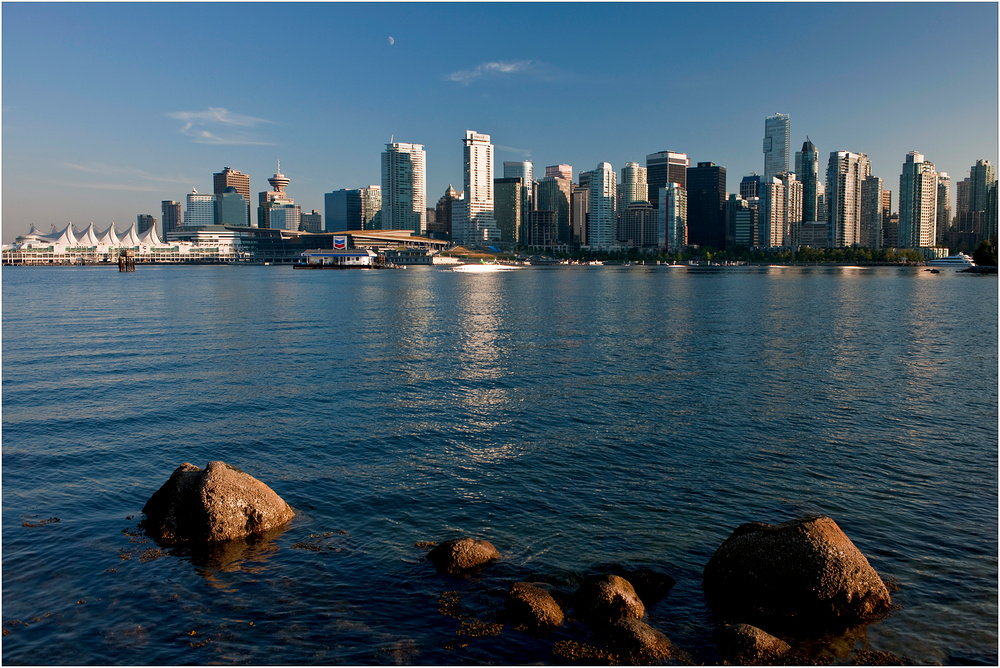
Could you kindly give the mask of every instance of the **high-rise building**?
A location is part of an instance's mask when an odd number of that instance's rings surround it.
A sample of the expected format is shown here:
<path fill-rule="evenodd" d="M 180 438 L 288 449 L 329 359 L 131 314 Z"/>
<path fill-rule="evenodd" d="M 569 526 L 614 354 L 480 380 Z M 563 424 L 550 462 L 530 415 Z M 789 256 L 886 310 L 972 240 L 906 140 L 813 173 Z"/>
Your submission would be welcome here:
<path fill-rule="evenodd" d="M 649 202 L 657 209 L 659 189 L 670 183 L 677 183 L 681 187 L 687 189 L 687 171 L 690 164 L 687 154 L 669 151 L 661 151 L 646 156 L 648 194 Z"/>
<path fill-rule="evenodd" d="M 785 203 L 785 246 L 796 249 L 800 244 L 800 233 L 802 218 L 802 196 L 803 186 L 795 173 L 786 172 L 778 175 L 784 187 Z"/>
<path fill-rule="evenodd" d="M 386 149 L 382 154 L 382 163 L 381 167 L 382 229 L 389 230 L 411 230 L 417 234 L 424 234 L 426 230 L 426 157 L 423 144 L 397 143 L 386 144 Z"/>
<path fill-rule="evenodd" d="M 571 222 L 573 243 L 580 245 L 586 245 L 587 241 L 587 222 L 589 202 L 589 180 L 586 185 L 582 184 L 574 185 L 571 191 Z"/>
<path fill-rule="evenodd" d="M 789 155 L 790 115 L 778 113 L 765 119 L 765 136 L 763 142 L 764 164 L 764 182 L 770 184 L 770 179 L 789 170 Z"/>
<path fill-rule="evenodd" d="M 563 164 L 557 164 L 559 165 L 546 166 L 544 176 L 549 177 L 568 179 L 572 180 L 572 169 L 571 165 Z"/>
<path fill-rule="evenodd" d="M 381 220 L 382 218 L 382 193 L 381 186 L 373 184 L 359 190 L 360 210 L 360 229 L 365 230 L 376 230 L 383 229 Z"/>
<path fill-rule="evenodd" d="M 538 248 L 552 248 L 556 243 L 556 212 L 547 210 L 534 210 L 529 212 L 527 227 L 527 238 L 526 245 Z"/>
<path fill-rule="evenodd" d="M 661 241 L 657 226 L 657 212 L 647 201 L 632 201 L 621 212 L 621 203 L 619 209 L 618 241 L 621 246 L 628 248 L 635 248 L 652 250 L 658 248 Z"/>
<path fill-rule="evenodd" d="M 186 210 L 183 220 L 184 227 L 199 227 L 215 224 L 215 196 L 210 194 L 202 194 L 194 190 L 187 195 L 187 203 Z"/>
<path fill-rule="evenodd" d="M 539 210 L 546 210 L 556 212 L 556 230 L 554 234 L 554 243 L 561 244 L 568 244 L 572 242 L 572 230 L 571 225 L 570 202 L 572 194 L 572 180 L 565 176 L 566 170 L 550 171 L 546 168 L 547 175 L 537 183 L 537 200 L 536 205 Z M 564 165 L 558 167 L 569 167 Z"/>
<path fill-rule="evenodd" d="M 320 233 L 322 229 L 322 215 L 318 210 L 314 209 L 311 213 L 300 213 L 300 227 L 302 231 L 310 233 Z"/>
<path fill-rule="evenodd" d="M 267 180 L 274 190 L 261 192 L 258 196 L 258 227 L 266 229 L 271 228 L 270 213 L 271 209 L 290 205 L 294 207 L 294 201 L 289 198 L 284 189 L 290 184 L 290 179 L 280 172 L 280 162 L 279 160 L 275 174 Z M 295 227 L 284 227 L 275 229 L 298 229 L 298 218 L 293 214 L 282 213 L 281 225 L 295 225 Z"/>
<path fill-rule="evenodd" d="M 499 234 L 499 242 L 515 244 L 519 242 L 519 235 L 522 228 L 522 177 L 512 177 L 510 178 L 500 178 L 494 180 L 494 216 Z"/>
<path fill-rule="evenodd" d="M 801 168 L 797 170 L 798 177 L 803 186 L 802 222 L 807 223 L 816 222 L 826 217 L 820 218 L 819 204 L 818 199 L 820 187 L 819 174 L 819 157 L 818 150 L 808 138 L 803 144 L 801 155 Z"/>
<path fill-rule="evenodd" d="M 756 244 L 759 237 L 758 228 L 758 208 L 745 199 L 736 194 L 730 194 L 726 202 L 724 211 L 726 223 L 726 229 L 725 234 L 727 247 L 750 247 Z"/>
<path fill-rule="evenodd" d="M 180 203 L 175 201 L 166 200 L 161 202 L 162 226 L 163 239 L 166 240 L 167 235 L 179 230 L 182 224 L 182 216 Z"/>
<path fill-rule="evenodd" d="M 332 232 L 345 231 L 352 228 L 348 227 L 347 219 L 347 198 L 350 191 L 346 189 L 341 189 L 324 194 L 325 213 L 325 232 Z"/>
<path fill-rule="evenodd" d="M 866 154 L 846 151 L 835 151 L 830 153 L 828 165 L 826 187 L 827 217 L 830 247 L 848 247 L 861 245 L 861 184 L 871 173 L 870 163 Z"/>
<path fill-rule="evenodd" d="M 657 198 L 661 205 L 659 209 L 654 210 L 657 217 L 657 242 L 659 247 L 670 253 L 681 252 L 688 244 L 688 227 L 687 222 L 688 206 L 688 191 L 676 183 L 670 183 L 659 189 Z"/>
<path fill-rule="evenodd" d="M 459 243 L 487 243 L 499 240 L 499 234 L 494 216 L 494 183 L 493 179 L 494 151 L 490 136 L 468 130 L 463 140 L 466 219 L 453 219 L 453 228 L 454 240 Z"/>
<path fill-rule="evenodd" d="M 591 248 L 605 250 L 617 248 L 616 200 L 617 194 L 616 174 L 610 163 L 604 162 L 599 164 L 591 173 L 589 187 L 588 243 Z"/>
<path fill-rule="evenodd" d="M 237 190 L 234 186 L 226 186 L 221 192 L 215 194 L 216 218 L 216 224 L 221 225 L 247 227 L 247 201 Z"/>
<path fill-rule="evenodd" d="M 971 231 L 975 231 L 984 239 L 996 240 L 998 227 L 996 199 L 997 201 L 997 175 L 995 167 L 987 160 L 979 159 L 970 169 L 967 216 L 970 222 L 965 226 Z"/>
<path fill-rule="evenodd" d="M 217 196 L 223 193 L 227 187 L 233 187 L 245 199 L 245 222 L 241 225 L 246 226 L 251 226 L 250 212 L 251 190 L 249 176 L 227 166 L 221 172 L 213 174 L 213 193 Z"/>
<path fill-rule="evenodd" d="M 922 248 L 935 246 L 936 227 L 938 176 L 933 163 L 924 160 L 924 156 L 916 151 L 910 151 L 906 157 L 900 178 L 899 201 L 899 243 L 905 248 Z"/>
<path fill-rule="evenodd" d="M 449 186 L 445 193 L 438 201 L 435 208 L 435 216 L 437 228 L 445 234 L 447 239 L 454 239 L 453 232 L 453 204 L 463 199 L 464 193 L 455 191 L 452 185 Z"/>
<path fill-rule="evenodd" d="M 951 180 L 948 174 L 944 172 L 938 172 L 938 178 L 937 201 L 937 221 L 936 236 L 939 242 L 942 240 L 951 227 L 952 213 L 950 194 Z"/>
<path fill-rule="evenodd" d="M 861 193 L 862 201 L 861 213 L 860 246 L 873 249 L 881 248 L 884 234 L 883 229 L 883 182 L 881 178 L 872 175 L 863 180 Z"/>
<path fill-rule="evenodd" d="M 137 223 L 136 230 L 137 234 L 141 234 L 156 226 L 156 218 L 148 214 L 137 214 Z"/>
<path fill-rule="evenodd" d="M 726 243 L 726 229 L 724 208 L 726 197 L 726 168 L 710 162 L 698 162 L 697 166 L 686 170 L 687 210 L 687 244 L 713 247 L 719 249 L 724 248 Z M 650 187 L 652 192 L 653 183 Z"/>
<path fill-rule="evenodd" d="M 621 179 L 619 183 L 618 204 L 619 209 L 623 211 L 631 204 L 635 202 L 649 202 L 649 190 L 647 180 L 648 169 L 635 162 L 629 162 L 621 170 Z"/>
<path fill-rule="evenodd" d="M 534 192 L 533 163 L 529 161 L 505 161 L 503 164 L 504 174 L 504 178 L 520 178 L 522 185 L 521 191 L 522 195 L 521 209 L 522 211 L 522 228 L 518 234 L 518 239 L 523 239 L 525 234 L 524 225 L 527 220 L 527 212 L 534 208 Z"/>
<path fill-rule="evenodd" d="M 777 176 L 770 179 L 762 179 L 759 192 L 760 203 L 758 216 L 759 224 L 759 245 L 764 248 L 775 248 L 787 245 L 785 236 L 787 228 L 785 217 L 786 213 L 785 190 L 783 182 Z"/>
<path fill-rule="evenodd" d="M 740 197 L 746 200 L 755 197 L 761 197 L 762 184 L 766 181 L 762 177 L 754 172 L 750 175 L 744 176 L 740 183 L 739 191 Z"/>

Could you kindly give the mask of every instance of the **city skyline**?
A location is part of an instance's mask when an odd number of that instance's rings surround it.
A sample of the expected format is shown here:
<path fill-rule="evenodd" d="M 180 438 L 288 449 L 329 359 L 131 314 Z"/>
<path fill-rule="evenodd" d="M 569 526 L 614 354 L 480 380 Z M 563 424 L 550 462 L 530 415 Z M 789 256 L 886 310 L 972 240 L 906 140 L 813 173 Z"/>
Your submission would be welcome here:
<path fill-rule="evenodd" d="M 563 4 L 534 4 L 528 16 L 507 4 L 228 4 L 165 4 L 3 4 L 3 242 L 29 230 L 64 224 L 129 227 L 139 214 L 160 215 L 161 201 L 183 202 L 190 191 L 213 192 L 213 175 L 228 166 L 249 176 L 251 192 L 264 192 L 277 160 L 295 184 L 295 200 L 305 211 L 324 208 L 324 193 L 380 183 L 380 155 L 389 141 L 424 145 L 428 206 L 463 178 L 462 133 L 474 128 L 492 137 L 495 179 L 503 162 L 531 160 L 538 175 L 548 165 L 571 164 L 575 176 L 607 161 L 616 170 L 660 151 L 684 152 L 692 165 L 710 161 L 728 170 L 727 192 L 736 192 L 742 176 L 764 172 L 764 119 L 778 112 L 790 115 L 790 151 L 809 138 L 818 149 L 821 174 L 832 151 L 864 153 L 888 190 L 897 183 L 908 153 L 915 150 L 951 178 L 952 193 L 979 158 L 997 165 L 997 4 L 770 4 L 748 3 L 581 5 L 569 16 Z M 279 16 L 294 39 L 268 50 L 246 37 Z M 761 86 L 751 71 L 764 71 L 779 66 L 785 86 Z M 928 45 L 937 54 L 914 69 L 907 61 Z M 848 33 L 855 48 L 824 49 Z M 239 67 L 215 73 L 220 53 Z M 471 16 L 488 29 L 464 30 Z M 671 68 L 661 48 L 670 41 Z M 596 43 L 606 58 L 589 57 Z M 606 92 L 636 90 L 636 96 Z"/>

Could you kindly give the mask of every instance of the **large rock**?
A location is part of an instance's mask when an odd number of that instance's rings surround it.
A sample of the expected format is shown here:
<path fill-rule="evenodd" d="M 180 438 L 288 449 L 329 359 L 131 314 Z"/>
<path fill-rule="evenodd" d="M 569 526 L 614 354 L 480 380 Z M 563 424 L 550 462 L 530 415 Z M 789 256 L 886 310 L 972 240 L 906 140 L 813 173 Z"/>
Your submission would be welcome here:
<path fill-rule="evenodd" d="M 271 488 L 249 475 L 220 461 L 213 461 L 203 470 L 187 462 L 176 469 L 165 484 L 152 496 L 143 508 L 146 517 L 143 528 L 160 542 L 165 544 L 225 541 L 246 538 L 252 535 L 265 533 L 286 523 L 294 516 L 294 511 Z"/>
<path fill-rule="evenodd" d="M 891 603 L 887 588 L 867 560 L 831 518 L 825 517 L 807 517 L 775 525 L 752 523 L 742 525 L 719 547 L 704 570 L 703 584 L 706 597 L 713 610 L 724 619 L 754 623 L 766 628 L 790 629 L 808 632 L 873 620 L 889 610 Z"/>
<path fill-rule="evenodd" d="M 636 665 L 662 664 L 671 657 L 672 645 L 670 640 L 661 632 L 638 619 L 632 618 L 622 618 L 602 628 L 598 636 L 606 648 L 618 656 L 616 663 L 628 663 Z"/>
<path fill-rule="evenodd" d="M 428 555 L 428 559 L 432 562 L 439 571 L 451 574 L 461 574 L 474 570 L 500 558 L 500 553 L 489 541 L 466 538 L 448 540 L 434 547 Z"/>
<path fill-rule="evenodd" d="M 773 665 L 789 652 L 791 646 L 781 639 L 771 635 L 756 627 L 746 624 L 734 624 L 722 626 L 717 635 L 718 647 L 727 665 Z"/>
<path fill-rule="evenodd" d="M 574 607 L 589 624 L 600 624 L 609 623 L 625 618 L 641 618 L 645 613 L 645 607 L 629 581 L 617 575 L 599 575 L 586 578 L 581 584 L 574 596 Z"/>
<path fill-rule="evenodd" d="M 563 622 L 564 616 L 563 610 L 547 590 L 539 586 L 524 582 L 513 584 L 507 595 L 506 606 L 508 616 L 515 625 L 522 625 L 532 629 L 545 629 L 557 626 Z"/>

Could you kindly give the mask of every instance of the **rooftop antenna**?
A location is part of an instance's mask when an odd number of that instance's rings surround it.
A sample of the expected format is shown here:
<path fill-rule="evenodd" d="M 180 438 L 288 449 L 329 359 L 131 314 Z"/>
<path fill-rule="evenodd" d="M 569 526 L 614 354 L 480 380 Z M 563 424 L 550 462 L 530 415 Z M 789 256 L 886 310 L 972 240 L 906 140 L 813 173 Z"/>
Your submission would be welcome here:
<path fill-rule="evenodd" d="M 394 143 L 393 142 L 394 137 L 394 133 L 392 133 L 390 139 L 390 144 Z"/>

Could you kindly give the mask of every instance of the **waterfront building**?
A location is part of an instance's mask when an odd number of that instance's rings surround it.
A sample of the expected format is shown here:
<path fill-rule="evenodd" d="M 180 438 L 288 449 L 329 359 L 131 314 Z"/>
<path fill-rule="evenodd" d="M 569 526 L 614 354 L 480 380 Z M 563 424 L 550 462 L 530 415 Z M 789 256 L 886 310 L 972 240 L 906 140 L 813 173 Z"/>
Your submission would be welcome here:
<path fill-rule="evenodd" d="M 821 220 L 819 202 L 820 187 L 819 174 L 819 156 L 817 147 L 807 138 L 802 147 L 801 156 L 801 166 L 796 168 L 796 172 L 803 185 L 802 222 L 811 223 Z M 825 213 L 821 219 L 825 221 Z"/>
<path fill-rule="evenodd" d="M 736 194 L 730 194 L 725 204 L 725 211 L 727 247 L 751 247 L 755 245 L 759 237 L 758 228 L 758 208 L 749 201 Z"/>
<path fill-rule="evenodd" d="M 300 213 L 300 229 L 304 232 L 316 234 L 321 233 L 322 229 L 322 216 L 318 210 L 313 209 L 311 213 Z"/>
<path fill-rule="evenodd" d="M 599 164 L 591 173 L 589 185 L 588 245 L 593 249 L 602 250 L 609 250 L 617 248 L 616 200 L 617 194 L 616 174 L 610 163 L 604 162 Z"/>
<path fill-rule="evenodd" d="M 884 199 L 883 180 L 879 177 L 872 175 L 863 180 L 861 195 L 862 199 L 861 214 L 860 246 L 875 249 L 881 248 L 884 234 L 883 229 L 883 221 L 884 217 L 883 204 Z"/>
<path fill-rule="evenodd" d="M 453 239 L 458 243 L 489 243 L 499 240 L 500 235 L 496 225 L 494 210 L 494 183 L 493 179 L 494 151 L 490 136 L 468 130 L 463 141 L 465 199 L 466 205 L 463 209 L 465 218 L 453 220 Z"/>
<path fill-rule="evenodd" d="M 776 113 L 765 118 L 765 135 L 763 143 L 764 163 L 764 183 L 771 184 L 770 180 L 780 174 L 789 171 L 789 158 L 790 117 L 788 114 Z"/>
<path fill-rule="evenodd" d="M 388 143 L 382 155 L 382 179 L 381 183 L 382 213 L 382 230 L 410 230 L 418 234 L 424 234 L 426 230 L 426 157 L 423 145 L 408 143 Z"/>
<path fill-rule="evenodd" d="M 646 155 L 648 195 L 649 201 L 657 209 L 659 189 L 670 183 L 677 183 L 681 187 L 687 189 L 687 177 L 690 164 L 687 154 L 667 150 Z"/>
<path fill-rule="evenodd" d="M 657 198 L 661 208 L 654 210 L 657 222 L 657 245 L 669 253 L 681 252 L 688 244 L 688 191 L 676 183 L 670 183 L 659 189 Z"/>
<path fill-rule="evenodd" d="M 663 245 L 658 229 L 657 211 L 647 201 L 633 201 L 626 206 L 619 216 L 618 241 L 621 246 L 628 248 L 637 248 L 643 250 L 655 250 Z"/>
<path fill-rule="evenodd" d="M 776 177 L 781 181 L 784 188 L 785 210 L 784 214 L 785 224 L 785 246 L 796 249 L 800 243 L 800 231 L 802 220 L 802 198 L 803 186 L 795 173 L 785 172 Z"/>
<path fill-rule="evenodd" d="M 527 238 L 526 245 L 533 248 L 549 249 L 557 245 L 557 212 L 537 209 L 529 212 L 527 228 Z"/>
<path fill-rule="evenodd" d="M 268 227 L 271 229 L 291 231 L 297 231 L 301 229 L 301 215 L 300 206 L 290 201 L 276 201 L 271 202 L 268 212 Z"/>
<path fill-rule="evenodd" d="M 573 186 L 571 190 L 571 216 L 572 238 L 574 244 L 581 245 L 586 245 L 587 239 L 587 221 L 589 202 L 589 180 L 586 184 L 578 184 Z M 583 175 L 581 172 L 581 180 Z"/>
<path fill-rule="evenodd" d="M 215 224 L 231 226 L 247 226 L 248 202 L 237 190 L 234 186 L 226 186 L 223 191 L 215 195 Z"/>
<path fill-rule="evenodd" d="M 778 248 L 786 245 L 786 236 L 787 222 L 785 218 L 786 210 L 784 185 L 780 179 L 775 177 L 760 180 L 758 217 L 759 245 L 764 248 Z"/>
<path fill-rule="evenodd" d="M 830 153 L 827 172 L 826 200 L 827 204 L 827 219 L 830 247 L 848 247 L 860 245 L 861 193 L 861 184 L 871 173 L 870 163 L 866 154 L 847 151 L 835 151 Z"/>
<path fill-rule="evenodd" d="M 163 238 L 167 238 L 168 235 L 178 230 L 182 224 L 182 216 L 180 203 L 172 200 L 161 201 L 162 229 Z"/>
<path fill-rule="evenodd" d="M 560 245 L 566 245 L 572 242 L 570 203 L 572 192 L 572 179 L 566 177 L 567 170 L 546 168 L 546 176 L 537 183 L 537 192 L 536 205 L 539 210 L 548 210 L 556 213 L 556 229 L 553 243 Z M 568 165 L 561 165 L 557 168 L 568 168 Z"/>
<path fill-rule="evenodd" d="M 250 213 L 251 189 L 249 176 L 237 170 L 234 170 L 227 166 L 221 172 L 213 174 L 213 193 L 218 196 L 225 192 L 227 187 L 233 187 L 244 199 L 245 204 L 244 221 L 241 225 L 250 226 L 251 224 Z"/>
<path fill-rule="evenodd" d="M 944 172 L 939 172 L 938 175 L 936 229 L 936 237 L 939 243 L 945 236 L 951 227 L 952 213 L 950 194 L 951 180 L 948 174 Z"/>
<path fill-rule="evenodd" d="M 755 197 L 760 197 L 761 193 L 761 187 L 764 182 L 762 177 L 754 172 L 750 175 L 744 176 L 740 183 L 739 190 L 740 197 L 746 200 Z"/>
<path fill-rule="evenodd" d="M 453 204 L 457 201 L 464 199 L 464 193 L 455 191 L 452 185 L 450 185 L 445 193 L 438 201 L 435 208 L 435 214 L 436 224 L 439 230 L 444 234 L 446 239 L 453 239 Z"/>
<path fill-rule="evenodd" d="M 359 193 L 358 197 L 360 206 L 359 216 L 360 220 L 360 227 L 356 228 L 362 230 L 377 230 L 382 229 L 381 219 L 382 203 L 382 191 L 379 185 L 372 184 L 364 188 L 359 189 Z"/>
<path fill-rule="evenodd" d="M 709 246 L 719 249 L 726 248 L 726 226 L 724 209 L 726 198 L 726 168 L 710 162 L 698 162 L 697 166 L 686 170 L 686 186 L 677 183 L 687 191 L 687 245 Z M 654 184 L 650 183 L 650 193 Z"/>
<path fill-rule="evenodd" d="M 534 208 L 534 197 L 535 183 L 533 177 L 533 163 L 529 161 L 505 161 L 503 164 L 504 178 L 517 178 L 521 179 L 522 187 L 521 191 L 522 195 L 521 207 L 522 215 L 522 226 L 518 233 L 518 238 L 523 240 L 525 233 L 524 227 L 527 220 L 527 212 Z"/>
<path fill-rule="evenodd" d="M 211 225 L 215 225 L 215 195 L 199 193 L 194 189 L 187 196 L 186 212 L 183 219 L 183 223 L 184 227 L 197 227 Z"/>
<path fill-rule="evenodd" d="M 936 241 L 938 176 L 933 163 L 924 160 L 924 156 L 916 151 L 910 151 L 907 155 L 900 175 L 899 204 L 899 243 L 905 248 L 925 248 L 934 246 Z"/>
<path fill-rule="evenodd" d="M 519 237 L 522 226 L 522 197 L 523 187 L 521 177 L 494 179 L 494 216 L 499 234 L 499 241 L 504 243 L 515 244 L 519 242 Z"/>
<path fill-rule="evenodd" d="M 290 205 L 294 206 L 294 201 L 288 197 L 285 189 L 290 183 L 290 179 L 280 172 L 280 160 L 274 175 L 267 180 L 274 190 L 261 192 L 258 196 L 258 228 L 271 229 L 270 212 L 272 208 Z M 298 219 L 290 214 L 282 213 L 281 225 L 291 224 L 293 217 L 296 228 L 285 227 L 276 229 L 298 229 Z"/>
<path fill-rule="evenodd" d="M 899 214 L 893 213 L 883 225 L 883 248 L 896 248 L 900 247 L 899 234 Z"/>
<path fill-rule="evenodd" d="M 988 160 L 980 159 L 970 169 L 968 192 L 968 203 L 965 211 L 966 221 L 962 228 L 978 233 L 982 239 L 996 240 L 997 234 L 997 175 L 995 167 Z"/>
<path fill-rule="evenodd" d="M 137 214 L 137 232 L 141 234 L 152 228 L 155 228 L 157 220 L 152 215 L 146 214 Z"/>

